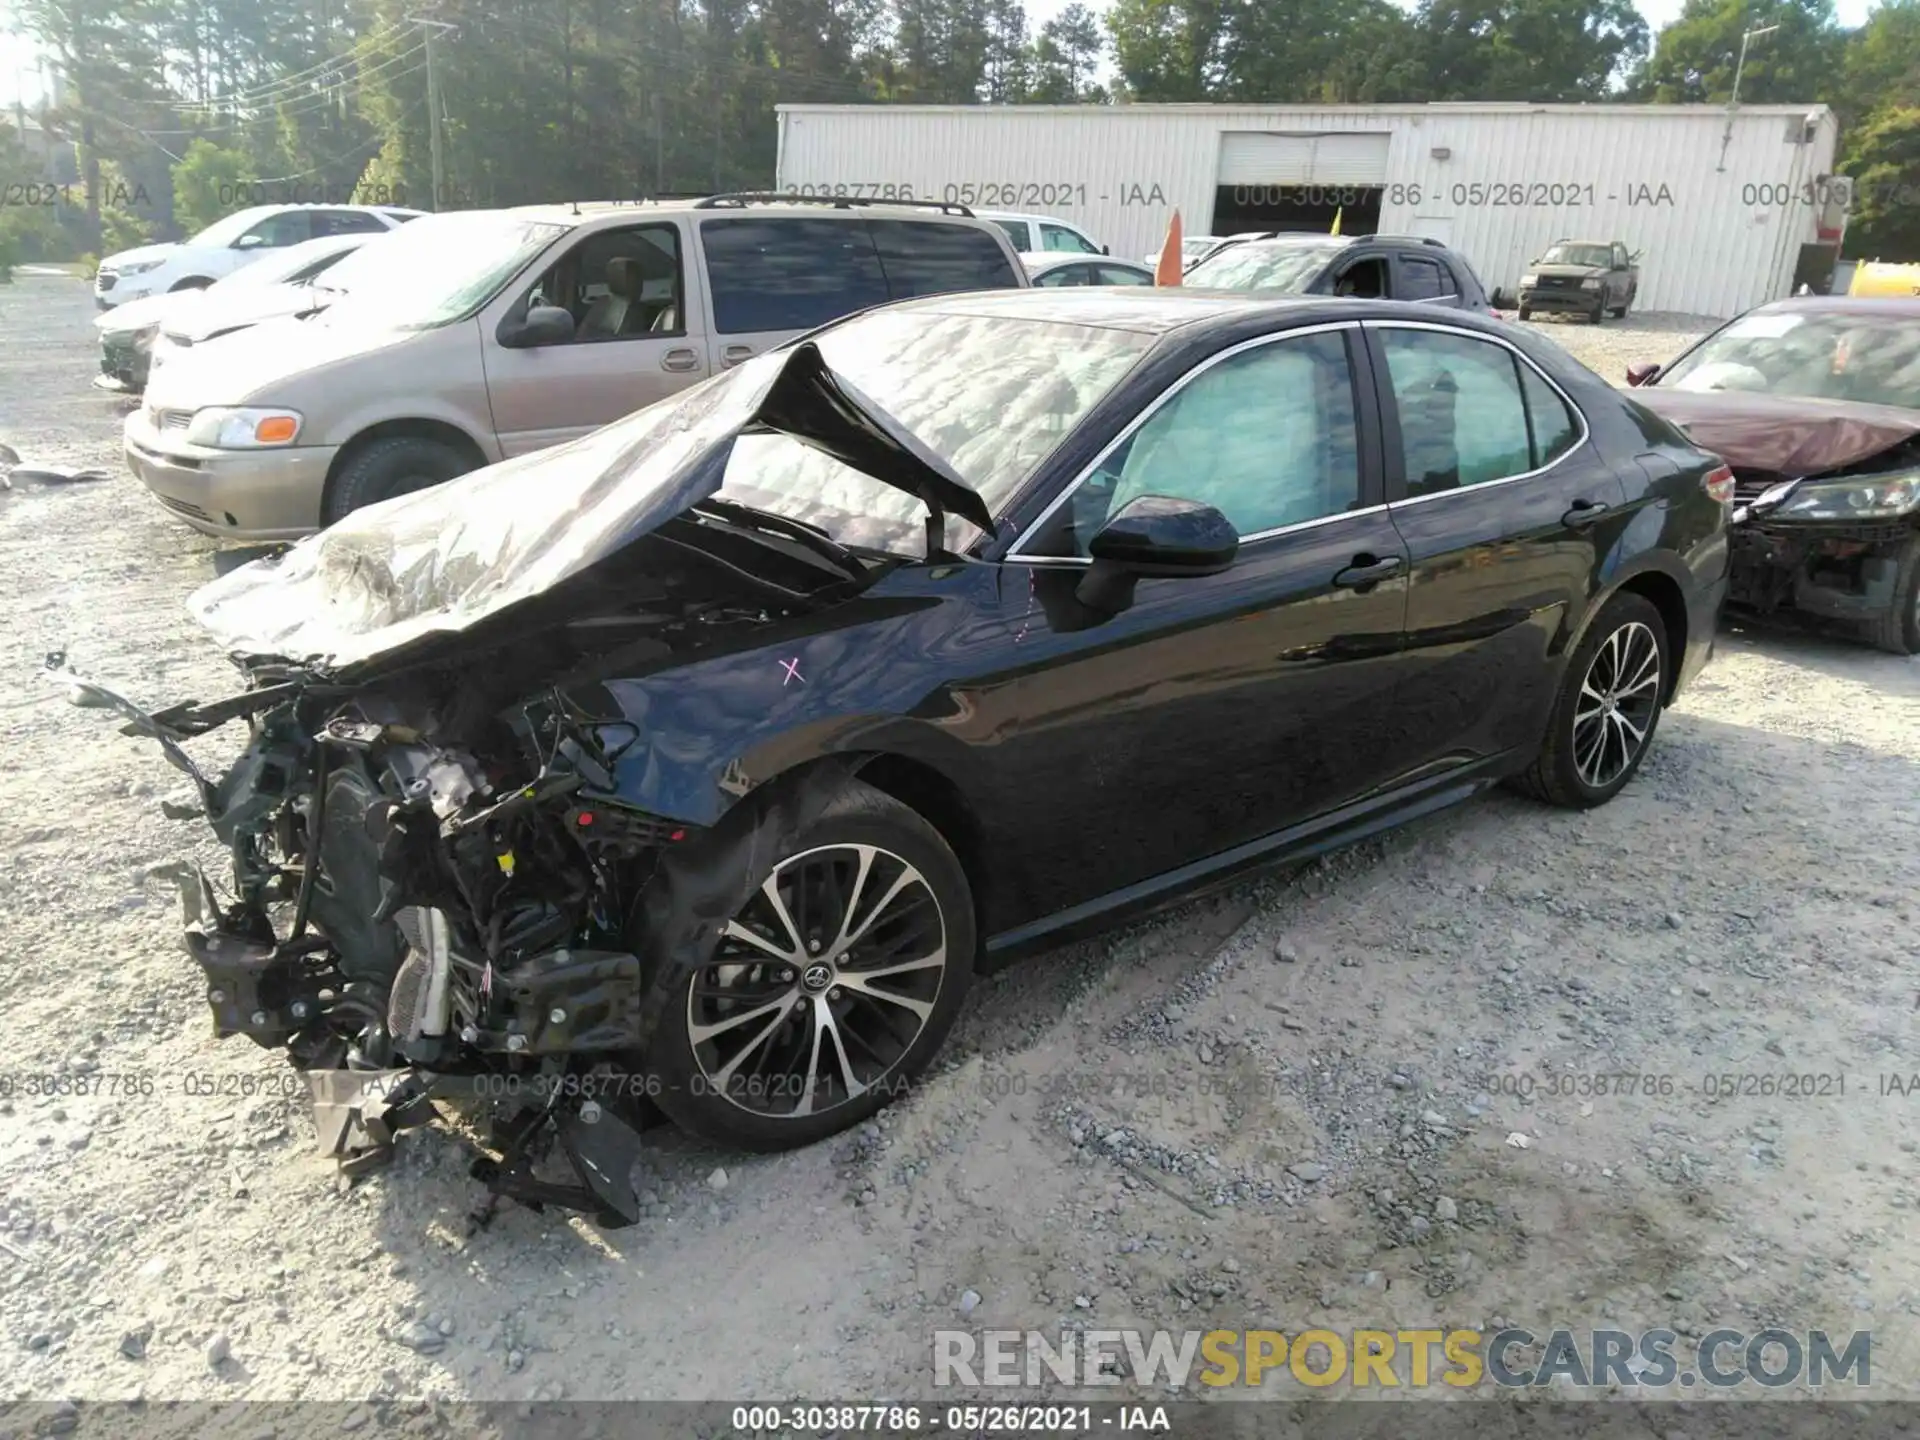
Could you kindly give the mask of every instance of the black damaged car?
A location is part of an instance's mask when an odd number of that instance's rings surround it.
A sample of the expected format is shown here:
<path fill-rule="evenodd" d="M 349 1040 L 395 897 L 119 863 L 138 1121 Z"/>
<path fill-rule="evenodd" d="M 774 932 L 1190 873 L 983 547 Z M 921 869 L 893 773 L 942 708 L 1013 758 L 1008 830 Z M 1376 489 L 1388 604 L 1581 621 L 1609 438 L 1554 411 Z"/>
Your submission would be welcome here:
<path fill-rule="evenodd" d="M 1762 305 L 1711 333 L 1667 364 L 1634 364 L 1626 374 L 1638 402 L 1677 424 L 1693 439 L 1726 459 L 1736 476 L 1729 605 L 1761 615 L 1784 614 L 1852 635 L 1898 655 L 1920 654 L 1920 301 L 1897 298 L 1801 297 Z"/>
<path fill-rule="evenodd" d="M 1356 301 L 1269 302 L 1192 292 L 1087 290 L 945 296 L 855 316 L 579 441 L 376 506 L 199 591 L 191 607 L 245 673 L 239 694 L 150 712 L 57 666 L 80 703 L 114 707 L 194 779 L 196 804 L 234 856 L 230 884 L 189 876 L 187 939 L 221 1035 L 243 1034 L 309 1070 L 325 1147 L 360 1166 L 449 1096 L 514 1095 L 475 1171 L 497 1195 L 580 1207 L 615 1225 L 639 1214 L 627 1175 L 650 1108 L 726 1144 L 771 1149 L 826 1137 L 895 1097 L 937 1052 L 978 969 L 1255 866 L 1324 852 L 1510 780 L 1551 803 L 1593 807 L 1629 783 L 1673 694 L 1706 661 L 1725 585 L 1730 472 L 1548 343 L 1468 314 Z M 203 773 L 183 745 L 241 719 L 251 737 L 225 774 Z M 572 1176 L 542 1179 L 533 1163 L 557 1138 Z"/>

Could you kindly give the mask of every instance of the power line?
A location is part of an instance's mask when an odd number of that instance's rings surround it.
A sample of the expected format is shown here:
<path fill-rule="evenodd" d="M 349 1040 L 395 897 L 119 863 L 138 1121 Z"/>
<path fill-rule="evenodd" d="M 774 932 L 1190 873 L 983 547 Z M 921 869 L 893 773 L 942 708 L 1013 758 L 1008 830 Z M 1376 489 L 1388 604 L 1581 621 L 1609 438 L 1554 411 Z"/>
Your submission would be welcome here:
<path fill-rule="evenodd" d="M 274 94 L 289 89 L 305 89 L 312 77 L 351 62 L 357 62 L 360 52 L 376 47 L 390 37 L 400 33 L 404 27 L 391 25 L 372 32 L 353 43 L 344 55 L 331 56 L 304 69 L 271 80 L 251 91 L 242 91 L 204 102 L 186 102 L 187 109 L 196 104 L 215 105 L 247 104 L 265 100 Z"/>
<path fill-rule="evenodd" d="M 424 42 L 318 88 L 310 84 L 297 86 L 274 95 L 245 100 L 229 97 L 202 102 L 178 102 L 172 107 L 186 113 L 220 113 L 237 114 L 241 110 L 261 110 L 284 103 L 317 99 L 329 99 L 350 87 L 356 87 L 396 65 L 421 54 L 425 50 Z"/>

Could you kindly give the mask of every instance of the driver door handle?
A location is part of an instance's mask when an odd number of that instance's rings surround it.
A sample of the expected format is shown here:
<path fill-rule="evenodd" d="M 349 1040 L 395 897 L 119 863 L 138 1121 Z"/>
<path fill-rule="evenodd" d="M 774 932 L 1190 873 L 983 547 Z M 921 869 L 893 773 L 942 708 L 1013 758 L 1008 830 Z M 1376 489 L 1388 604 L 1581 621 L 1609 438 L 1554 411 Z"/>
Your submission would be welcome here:
<path fill-rule="evenodd" d="M 661 360 L 661 368 L 675 372 L 685 372 L 697 369 L 699 364 L 699 353 L 689 348 L 675 348 L 665 353 Z"/>
<path fill-rule="evenodd" d="M 1403 567 L 1403 561 L 1398 555 L 1381 559 L 1367 552 L 1353 557 L 1352 563 L 1335 574 L 1331 583 L 1342 588 L 1360 588 L 1370 586 L 1398 574 Z"/>
<path fill-rule="evenodd" d="M 1609 508 L 1605 503 L 1581 499 L 1576 499 L 1562 518 L 1563 525 L 1569 528 L 1582 528 L 1595 522 L 1608 512 Z"/>

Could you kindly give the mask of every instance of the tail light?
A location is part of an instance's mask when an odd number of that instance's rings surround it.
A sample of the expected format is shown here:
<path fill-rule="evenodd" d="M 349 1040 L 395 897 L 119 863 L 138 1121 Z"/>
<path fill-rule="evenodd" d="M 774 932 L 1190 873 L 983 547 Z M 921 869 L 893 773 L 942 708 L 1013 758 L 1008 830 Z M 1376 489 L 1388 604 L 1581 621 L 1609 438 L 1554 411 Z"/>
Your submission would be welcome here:
<path fill-rule="evenodd" d="M 1703 485 L 1708 494 L 1715 500 L 1723 504 L 1731 504 L 1735 497 L 1735 475 L 1729 466 L 1722 464 L 1709 471 L 1704 477 Z"/>

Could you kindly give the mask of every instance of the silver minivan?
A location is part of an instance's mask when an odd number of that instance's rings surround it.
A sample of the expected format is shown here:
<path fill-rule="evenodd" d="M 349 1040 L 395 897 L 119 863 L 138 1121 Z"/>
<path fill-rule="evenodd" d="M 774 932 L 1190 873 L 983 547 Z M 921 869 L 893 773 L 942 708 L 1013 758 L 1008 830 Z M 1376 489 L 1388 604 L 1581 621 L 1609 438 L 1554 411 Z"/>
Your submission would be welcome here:
<path fill-rule="evenodd" d="M 1027 285 L 1027 276 L 1003 231 L 960 207 L 796 201 L 788 197 L 717 196 L 698 201 L 459 212 L 420 218 L 383 240 L 381 263 L 318 316 L 268 323 L 181 354 L 157 374 L 123 430 L 128 466 L 159 500 L 204 534 L 251 542 L 298 538 L 359 507 L 525 452 L 573 439 L 815 327 L 862 309 L 920 295 Z"/>

